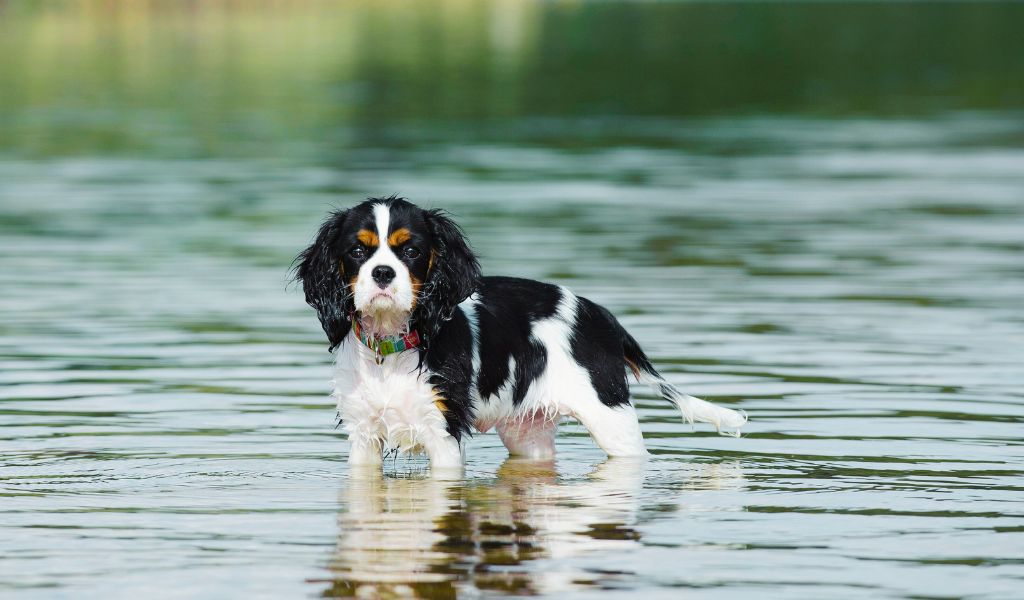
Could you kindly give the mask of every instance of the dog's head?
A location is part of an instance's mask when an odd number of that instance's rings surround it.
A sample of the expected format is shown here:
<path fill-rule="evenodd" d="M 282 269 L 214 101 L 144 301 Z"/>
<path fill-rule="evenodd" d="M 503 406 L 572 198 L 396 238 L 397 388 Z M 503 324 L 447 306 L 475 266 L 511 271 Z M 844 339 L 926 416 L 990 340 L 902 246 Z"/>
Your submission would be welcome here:
<path fill-rule="evenodd" d="M 451 318 L 457 304 L 474 292 L 479 280 L 479 265 L 460 228 L 440 210 L 424 210 L 402 199 L 370 199 L 350 209 L 332 213 L 322 225 L 314 242 L 297 257 L 297 277 L 302 283 L 306 300 L 316 311 L 329 340 L 331 351 L 339 345 L 351 328 L 351 319 L 357 318 L 368 333 L 380 336 L 402 334 L 409 325 L 417 329 L 426 347 L 444 321 Z"/>

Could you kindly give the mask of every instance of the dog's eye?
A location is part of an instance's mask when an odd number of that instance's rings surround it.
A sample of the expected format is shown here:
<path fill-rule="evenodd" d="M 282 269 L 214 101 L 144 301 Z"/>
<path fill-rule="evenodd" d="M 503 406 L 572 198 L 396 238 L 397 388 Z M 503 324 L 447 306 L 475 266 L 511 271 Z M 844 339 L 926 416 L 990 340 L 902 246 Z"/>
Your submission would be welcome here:
<path fill-rule="evenodd" d="M 360 259 L 365 256 L 365 249 L 360 245 L 356 245 L 349 251 L 349 255 L 353 258 Z"/>
<path fill-rule="evenodd" d="M 416 248 L 412 246 L 408 246 L 404 248 L 403 253 L 406 257 L 410 259 L 414 259 L 420 256 L 421 252 Z"/>

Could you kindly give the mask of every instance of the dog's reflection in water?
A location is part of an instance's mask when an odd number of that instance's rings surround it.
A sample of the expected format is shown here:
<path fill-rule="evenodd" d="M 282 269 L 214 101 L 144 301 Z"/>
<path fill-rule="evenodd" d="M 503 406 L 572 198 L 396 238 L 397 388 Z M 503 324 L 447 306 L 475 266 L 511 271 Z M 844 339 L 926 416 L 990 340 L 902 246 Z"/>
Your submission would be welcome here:
<path fill-rule="evenodd" d="M 614 459 L 606 461 L 582 480 L 559 480 L 553 462 L 508 460 L 499 468 L 496 479 L 471 480 L 353 474 L 342 494 L 343 510 L 340 515 L 338 548 L 329 566 L 329 586 L 321 592 L 323 597 L 396 597 L 453 598 L 459 593 L 484 590 L 520 595 L 557 592 L 585 586 L 593 575 L 572 567 L 562 560 L 591 552 L 628 551 L 641 541 L 635 526 L 645 471 L 644 460 Z M 541 566 L 526 564 L 537 559 L 551 559 Z"/>

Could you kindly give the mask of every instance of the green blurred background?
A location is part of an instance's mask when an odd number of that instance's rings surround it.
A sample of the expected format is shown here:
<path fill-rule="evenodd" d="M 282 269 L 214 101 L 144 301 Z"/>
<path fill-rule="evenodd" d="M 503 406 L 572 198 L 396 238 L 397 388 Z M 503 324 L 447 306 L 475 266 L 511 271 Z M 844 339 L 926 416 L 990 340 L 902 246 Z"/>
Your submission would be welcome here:
<path fill-rule="evenodd" d="M 415 2 L 358 0 L 347 2 L 174 2 L 168 1 L 0 2 L 0 153 L 35 156 L 101 153 L 142 153 L 167 157 L 238 155 L 312 156 L 351 146 L 400 144 L 425 137 L 525 140 L 561 145 L 586 144 L 608 136 L 656 143 L 662 136 L 657 124 L 643 127 L 622 117 L 694 117 L 763 114 L 830 116 L 917 116 L 964 110 L 1017 110 L 1024 106 L 1024 4 L 992 2 L 797 2 L 544 2 L 515 0 Z"/>

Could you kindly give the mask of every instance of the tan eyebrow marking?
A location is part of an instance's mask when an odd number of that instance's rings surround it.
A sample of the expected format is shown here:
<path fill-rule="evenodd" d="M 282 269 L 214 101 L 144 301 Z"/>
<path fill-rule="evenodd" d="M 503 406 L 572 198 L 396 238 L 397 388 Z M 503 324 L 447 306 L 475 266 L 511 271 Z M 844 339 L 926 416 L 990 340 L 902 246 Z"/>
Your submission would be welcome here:
<path fill-rule="evenodd" d="M 379 239 L 376 233 L 366 229 L 362 229 L 357 234 L 357 239 L 366 246 L 373 247 L 379 246 Z"/>
<path fill-rule="evenodd" d="M 410 231 L 406 228 L 399 228 L 391 233 L 388 238 L 388 244 L 394 247 L 402 244 L 408 241 L 411 237 Z"/>

